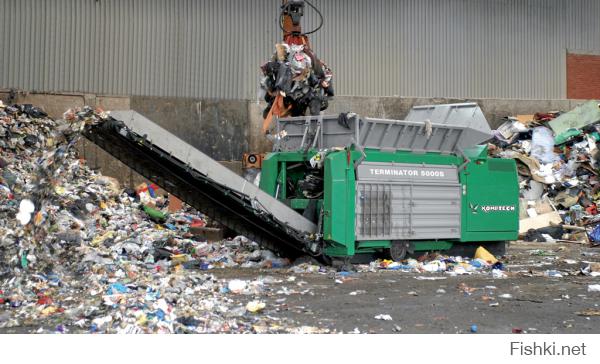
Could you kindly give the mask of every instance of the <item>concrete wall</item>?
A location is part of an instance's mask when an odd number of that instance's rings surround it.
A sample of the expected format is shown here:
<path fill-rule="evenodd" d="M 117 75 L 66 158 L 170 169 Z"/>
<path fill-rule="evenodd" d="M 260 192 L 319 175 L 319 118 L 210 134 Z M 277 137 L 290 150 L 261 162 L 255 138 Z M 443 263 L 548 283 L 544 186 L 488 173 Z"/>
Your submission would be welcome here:
<path fill-rule="evenodd" d="M 9 92 L 0 90 L 0 98 L 6 103 L 30 103 L 43 108 L 54 118 L 60 118 L 67 108 L 87 106 L 101 107 L 106 110 L 131 109 L 138 111 L 236 172 L 241 175 L 241 160 L 243 152 L 269 152 L 273 146 L 260 132 L 262 125 L 262 110 L 267 105 L 246 100 L 213 100 L 182 98 L 144 97 L 120 97 L 86 94 L 52 94 L 20 93 L 11 97 Z M 331 101 L 327 113 L 334 114 L 351 111 L 367 117 L 377 117 L 393 119 L 403 119 L 413 105 L 420 105 L 471 101 L 478 102 L 493 129 L 502 124 L 502 118 L 509 115 L 526 114 L 556 110 L 570 110 L 583 100 L 522 100 L 500 99 L 471 99 L 379 97 L 337 97 Z M 92 168 L 97 168 L 105 174 L 116 177 L 125 185 L 132 186 L 144 180 L 142 177 L 114 158 L 87 140 L 82 140 L 79 147 L 82 154 Z"/>
<path fill-rule="evenodd" d="M 210 100 L 182 98 L 131 97 L 131 108 L 144 115 L 208 155 L 217 160 L 240 160 L 243 153 L 249 149 L 248 126 L 249 115 L 248 100 Z"/>
<path fill-rule="evenodd" d="M 331 104 L 326 113 L 336 114 L 336 113 L 352 111 L 366 117 L 376 117 L 394 119 L 401 119 L 405 117 L 413 106 L 435 104 L 476 102 L 481 108 L 493 130 L 501 124 L 503 117 L 520 114 L 533 114 L 537 112 L 542 112 L 558 110 L 567 111 L 572 109 L 585 100 L 530 100 L 508 99 L 469 99 L 447 98 L 418 98 L 396 97 L 337 97 L 329 103 Z"/>

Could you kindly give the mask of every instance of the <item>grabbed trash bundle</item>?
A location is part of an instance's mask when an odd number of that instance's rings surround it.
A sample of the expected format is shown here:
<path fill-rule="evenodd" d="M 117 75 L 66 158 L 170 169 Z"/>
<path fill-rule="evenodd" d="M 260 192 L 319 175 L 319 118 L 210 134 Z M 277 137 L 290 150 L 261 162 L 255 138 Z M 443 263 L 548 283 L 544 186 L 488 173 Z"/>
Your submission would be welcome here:
<path fill-rule="evenodd" d="M 261 66 L 263 77 L 260 83 L 261 88 L 264 93 L 264 98 L 268 105 L 263 112 L 263 117 L 265 121 L 263 125 L 263 132 L 267 132 L 274 116 L 282 117 L 287 116 L 300 116 L 305 115 L 308 109 L 310 115 L 317 115 L 328 107 L 328 98 L 334 96 L 333 84 L 332 82 L 333 74 L 331 70 L 322 60 L 318 59 L 308 45 L 280 43 L 275 45 L 276 50 L 271 59 Z"/>

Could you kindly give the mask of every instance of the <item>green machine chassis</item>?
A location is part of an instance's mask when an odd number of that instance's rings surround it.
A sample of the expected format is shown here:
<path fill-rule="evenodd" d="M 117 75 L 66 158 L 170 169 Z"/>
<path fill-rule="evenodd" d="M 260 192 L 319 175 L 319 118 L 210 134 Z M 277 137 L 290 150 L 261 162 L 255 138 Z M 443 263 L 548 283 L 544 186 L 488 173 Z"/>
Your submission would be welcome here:
<path fill-rule="evenodd" d="M 328 256 L 337 257 L 348 257 L 356 254 L 377 252 L 392 247 L 392 240 L 356 240 L 355 229 L 356 175 L 354 165 L 361 161 L 373 161 L 389 163 L 403 163 L 459 166 L 459 180 L 462 188 L 461 209 L 461 235 L 459 239 L 446 240 L 440 239 L 411 241 L 413 251 L 444 250 L 459 242 L 492 242 L 516 239 L 518 232 L 518 198 L 519 194 L 515 160 L 493 159 L 487 157 L 487 146 L 477 146 L 464 151 L 464 157 L 434 153 L 415 153 L 407 151 L 398 151 L 394 153 L 365 149 L 364 154 L 354 148 L 332 151 L 325 156 L 323 167 L 324 186 L 322 198 L 316 199 L 317 220 L 321 235 L 325 245 L 323 253 Z M 290 195 L 290 190 L 281 186 L 292 186 L 307 173 L 306 167 L 312 157 L 318 154 L 318 150 L 310 150 L 306 152 L 285 152 L 271 153 L 264 159 L 260 182 L 260 189 L 276 197 L 302 214 L 309 205 L 310 200 L 297 195 Z"/>

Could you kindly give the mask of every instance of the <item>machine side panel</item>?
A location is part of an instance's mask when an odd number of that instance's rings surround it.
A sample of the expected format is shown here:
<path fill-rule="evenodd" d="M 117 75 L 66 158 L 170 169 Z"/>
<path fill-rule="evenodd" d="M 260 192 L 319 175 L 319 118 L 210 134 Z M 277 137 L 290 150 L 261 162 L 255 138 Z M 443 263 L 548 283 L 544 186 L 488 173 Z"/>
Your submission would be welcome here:
<path fill-rule="evenodd" d="M 356 198 L 356 239 L 360 241 L 367 240 L 411 240 L 434 239 L 455 239 L 460 238 L 461 217 L 460 204 L 460 188 L 459 184 L 449 185 L 434 185 L 402 183 L 392 183 L 358 182 Z"/>
<path fill-rule="evenodd" d="M 324 239 L 335 245 L 329 249 L 329 255 L 343 256 L 349 256 L 354 255 L 355 251 L 354 221 L 355 215 L 355 174 L 351 164 L 348 163 L 346 152 L 337 152 L 329 154 L 325 160 L 324 201 L 323 231 Z"/>
<path fill-rule="evenodd" d="M 279 161 L 276 154 L 270 153 L 263 159 L 259 183 L 260 189 L 272 196 L 276 195 L 278 168 Z"/>
<path fill-rule="evenodd" d="M 389 163 L 363 162 L 357 169 L 356 217 L 355 232 L 357 240 L 385 240 L 458 239 L 461 235 L 461 190 L 456 166 L 446 165 L 422 165 L 403 163 Z"/>
<path fill-rule="evenodd" d="M 468 241 L 479 238 L 478 233 L 470 237 L 470 233 L 496 232 L 501 233 L 496 240 L 506 240 L 507 232 L 512 239 L 516 239 L 518 234 L 519 220 L 518 196 L 519 196 L 518 180 L 515 161 L 502 159 L 488 159 L 468 164 L 465 173 L 465 186 L 463 191 L 465 195 L 463 201 L 464 220 L 463 231 L 463 240 Z M 496 239 L 492 233 L 488 239 Z"/>

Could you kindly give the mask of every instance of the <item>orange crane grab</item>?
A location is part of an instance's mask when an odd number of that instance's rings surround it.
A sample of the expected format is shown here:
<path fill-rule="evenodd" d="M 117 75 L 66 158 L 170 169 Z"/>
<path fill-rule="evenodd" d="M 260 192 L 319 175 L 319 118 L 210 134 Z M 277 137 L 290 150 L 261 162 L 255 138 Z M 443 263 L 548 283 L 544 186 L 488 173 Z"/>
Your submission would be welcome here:
<path fill-rule="evenodd" d="M 304 1 L 298 0 L 282 0 L 280 20 L 280 27 L 283 32 L 283 42 L 289 45 L 300 45 L 304 46 L 304 51 L 311 59 L 314 70 L 318 75 L 323 75 L 323 64 L 316 56 L 312 50 L 310 44 L 307 34 L 317 31 L 320 27 L 308 33 L 303 33 L 300 20 L 304 13 Z M 280 92 L 276 92 L 272 105 L 263 122 L 262 130 L 263 134 L 267 133 L 273 121 L 273 117 L 282 117 L 289 116 L 291 112 L 292 106 L 284 104 L 284 95 Z"/>

